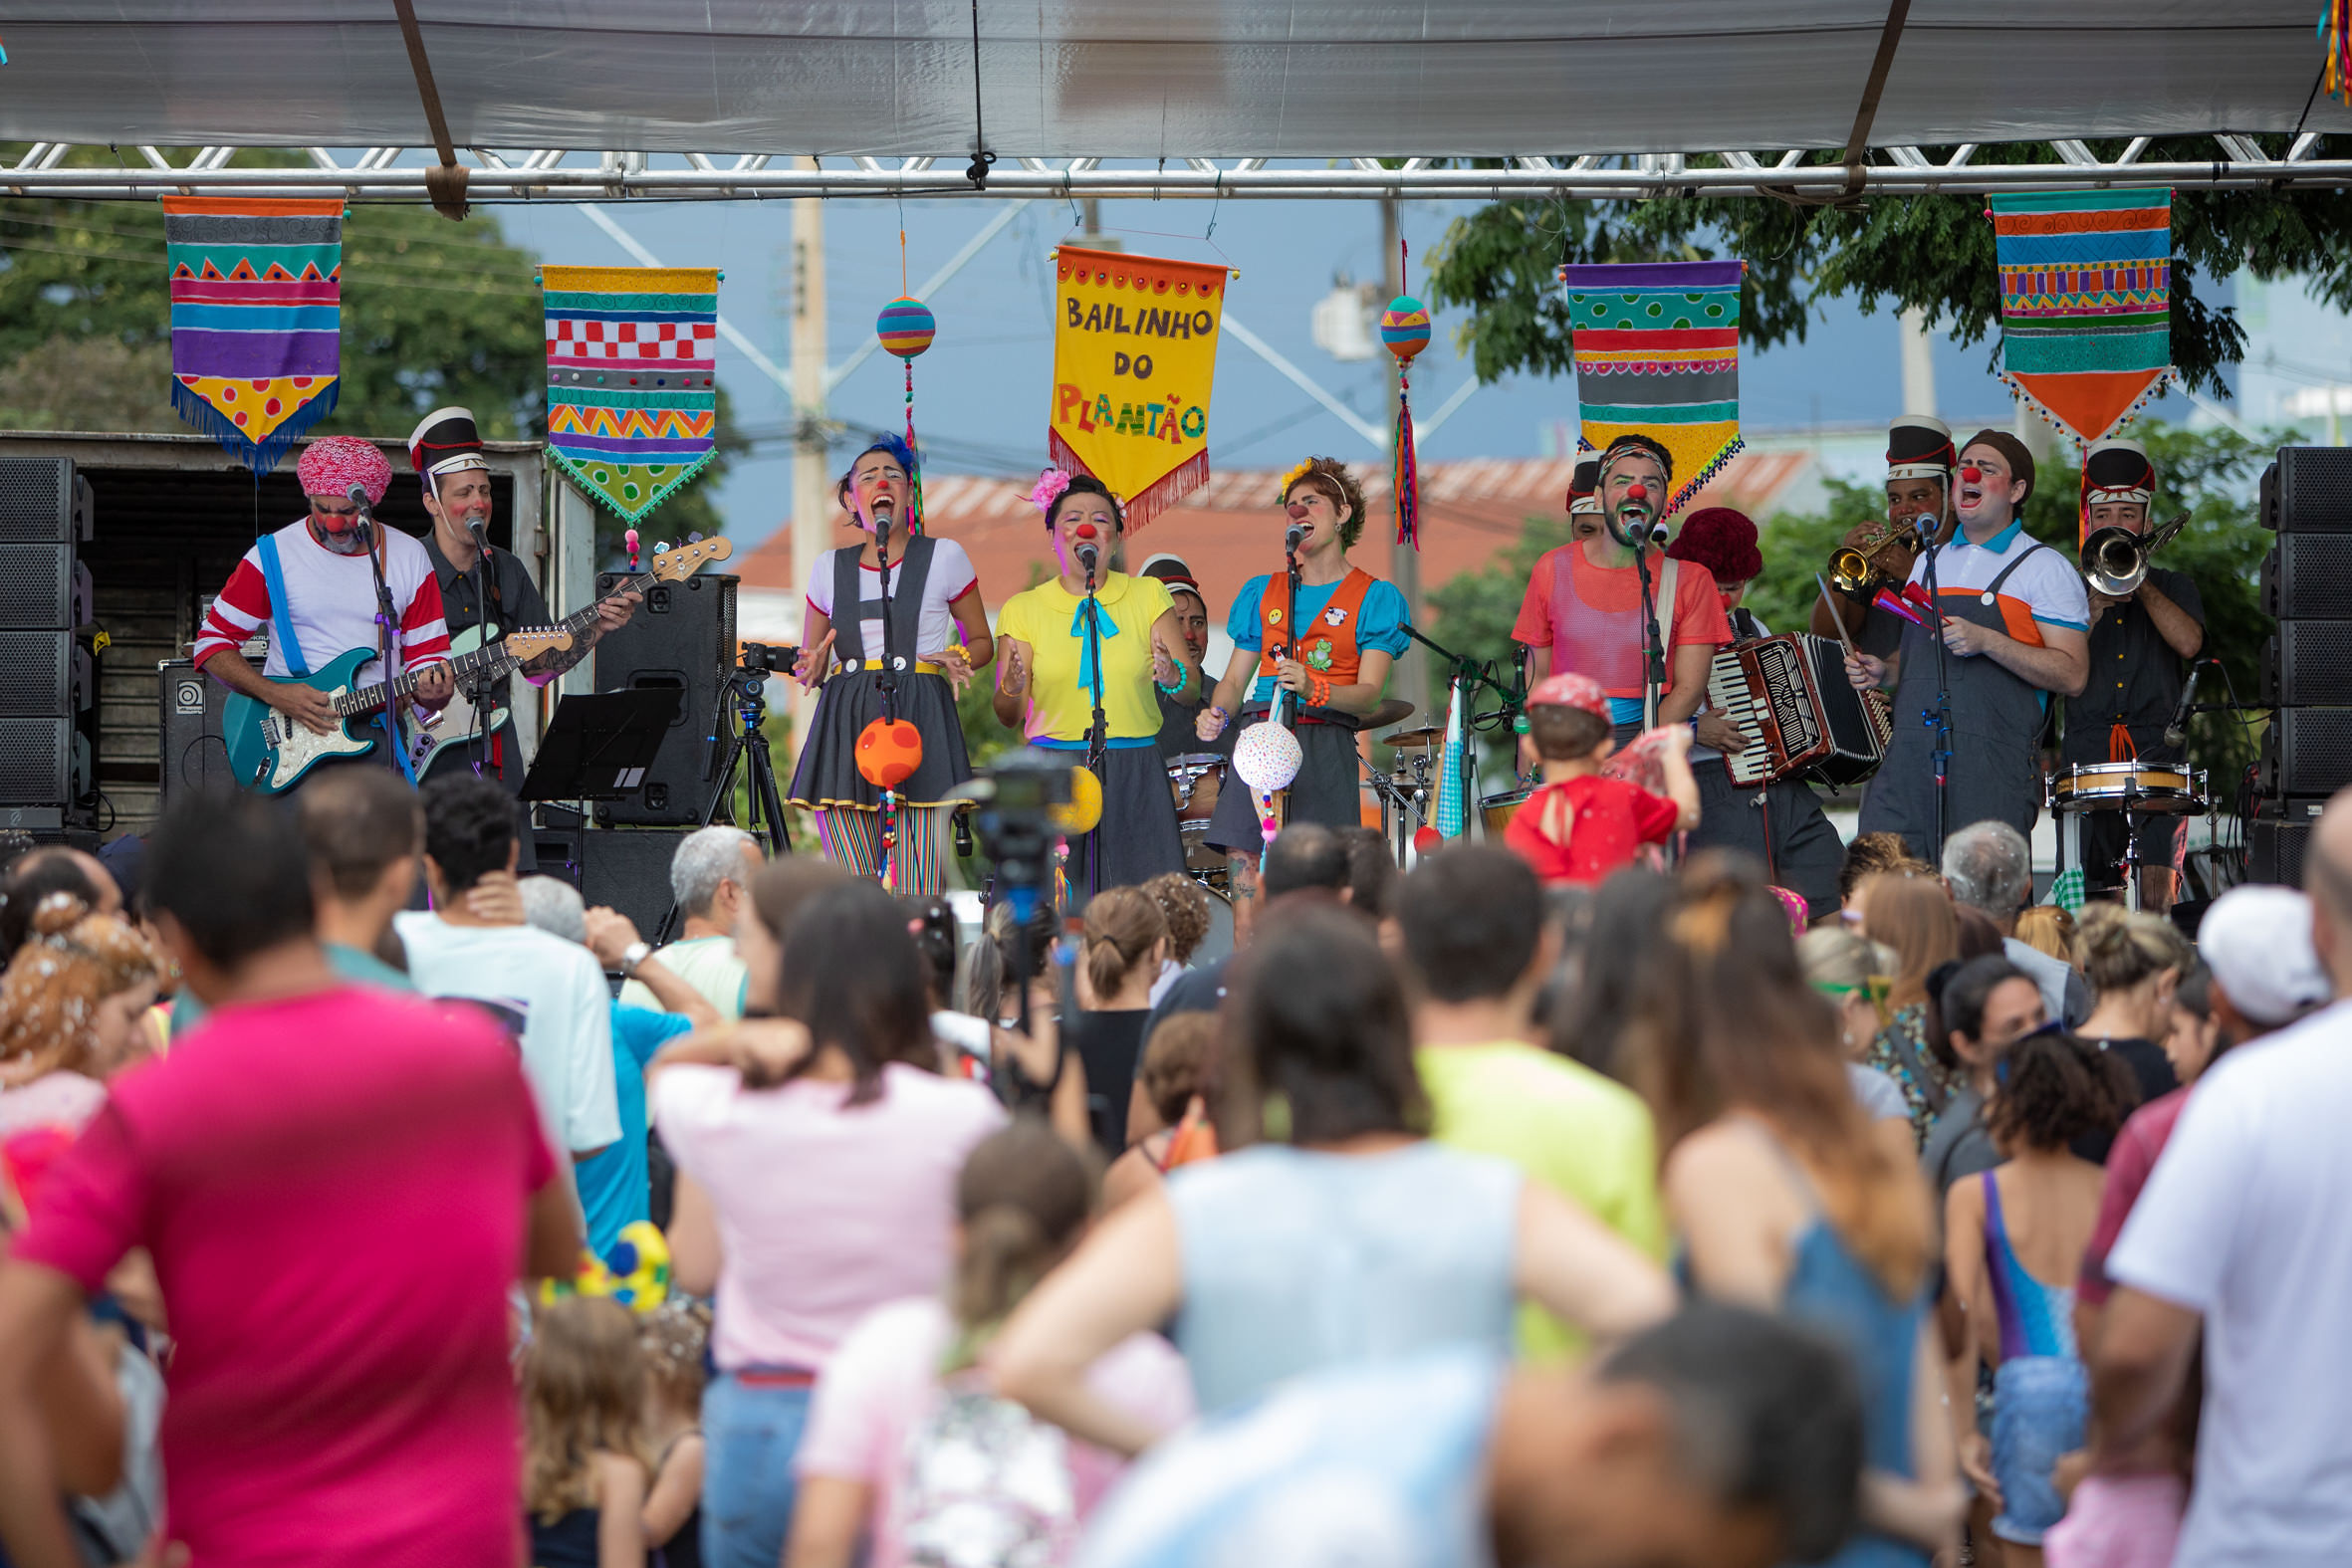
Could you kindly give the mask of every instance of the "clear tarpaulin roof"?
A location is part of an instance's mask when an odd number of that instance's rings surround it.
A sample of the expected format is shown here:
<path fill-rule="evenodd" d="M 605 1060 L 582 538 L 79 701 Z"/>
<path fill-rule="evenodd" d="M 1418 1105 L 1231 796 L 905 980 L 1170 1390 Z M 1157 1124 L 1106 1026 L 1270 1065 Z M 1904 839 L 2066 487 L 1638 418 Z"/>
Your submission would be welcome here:
<path fill-rule="evenodd" d="M 988 144 L 1006 158 L 1443 157 L 1844 146 L 1887 26 L 1882 0 L 980 0 L 978 64 Z M 459 146 L 959 158 L 974 150 L 973 8 L 957 0 L 416 0 L 422 38 Z M 1916 0 L 1901 31 L 1869 140 L 1874 146 L 2297 129 L 2352 130 L 2352 110 L 2312 91 L 2320 60 L 2314 0 Z M 0 139 L 132 145 L 419 146 L 426 138 L 417 88 L 390 0 L 20 0 L 0 23 Z"/>

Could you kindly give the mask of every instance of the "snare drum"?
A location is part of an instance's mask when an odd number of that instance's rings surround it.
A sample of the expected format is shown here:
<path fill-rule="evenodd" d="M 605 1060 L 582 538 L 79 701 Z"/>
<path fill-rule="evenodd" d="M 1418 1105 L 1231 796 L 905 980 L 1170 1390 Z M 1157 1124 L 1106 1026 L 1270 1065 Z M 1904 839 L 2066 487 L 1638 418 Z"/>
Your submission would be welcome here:
<path fill-rule="evenodd" d="M 1206 823 L 1213 815 L 1229 764 L 1228 759 L 1217 754 L 1202 753 L 1180 755 L 1167 760 L 1165 767 L 1179 821 Z"/>
<path fill-rule="evenodd" d="M 2125 809 L 2146 813 L 2196 814 L 2207 809 L 2202 777 L 2179 765 L 2128 762 L 2097 765 L 2076 765 L 2063 768 L 2049 781 L 2049 803 L 2056 812 Z"/>
<path fill-rule="evenodd" d="M 1531 789 L 1522 788 L 1512 791 L 1483 796 L 1480 803 L 1487 838 L 1501 840 L 1511 820 L 1531 795 Z"/>
<path fill-rule="evenodd" d="M 1214 890 L 1225 887 L 1230 877 L 1230 865 L 1226 854 L 1209 846 L 1205 838 L 1211 824 L 1205 819 L 1179 821 L 1180 839 L 1183 847 L 1186 874 Z"/>

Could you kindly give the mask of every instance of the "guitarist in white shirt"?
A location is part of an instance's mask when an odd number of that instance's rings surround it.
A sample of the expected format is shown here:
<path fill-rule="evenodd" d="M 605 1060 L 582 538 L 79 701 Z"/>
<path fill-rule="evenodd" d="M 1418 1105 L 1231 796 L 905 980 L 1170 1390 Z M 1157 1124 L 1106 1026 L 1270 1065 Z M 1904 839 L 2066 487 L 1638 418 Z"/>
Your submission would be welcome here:
<path fill-rule="evenodd" d="M 423 543 L 436 582 L 453 651 L 460 654 L 520 628 L 541 626 L 553 620 L 541 591 L 516 556 L 487 545 L 486 534 L 493 508 L 490 473 L 473 415 L 466 408 L 448 407 L 429 413 L 408 439 L 409 451 L 433 526 Z M 506 710 L 511 681 L 502 675 L 488 684 L 495 722 L 485 730 L 468 692 L 459 692 L 432 736 L 438 743 L 418 770 L 420 783 L 467 767 L 517 792 L 526 774 L 525 761 Z M 578 664 L 602 634 L 627 624 L 643 594 L 632 592 L 607 600 L 568 649 L 548 651 L 518 666 L 534 685 L 545 684 Z"/>
<path fill-rule="evenodd" d="M 316 669 L 353 648 L 378 646 L 375 567 L 360 537 L 358 508 L 349 494 L 359 485 L 371 506 L 380 502 L 391 481 L 390 464 L 370 441 L 340 435 L 308 443 L 298 463 L 298 476 L 312 508 L 307 517 L 265 536 L 245 555 L 205 616 L 192 650 L 195 665 L 235 691 L 248 695 L 309 730 L 324 735 L 342 722 L 326 694 L 312 686 L 284 681 L 300 658 L 305 669 Z M 412 700 L 427 711 L 444 707 L 455 693 L 439 588 L 423 547 L 413 537 L 378 526 L 373 545 L 399 622 L 395 649 L 401 670 L 418 673 Z M 267 661 L 260 671 L 241 655 L 241 645 L 266 624 L 270 629 Z M 391 767 L 391 747 L 378 747 L 366 762 Z"/>

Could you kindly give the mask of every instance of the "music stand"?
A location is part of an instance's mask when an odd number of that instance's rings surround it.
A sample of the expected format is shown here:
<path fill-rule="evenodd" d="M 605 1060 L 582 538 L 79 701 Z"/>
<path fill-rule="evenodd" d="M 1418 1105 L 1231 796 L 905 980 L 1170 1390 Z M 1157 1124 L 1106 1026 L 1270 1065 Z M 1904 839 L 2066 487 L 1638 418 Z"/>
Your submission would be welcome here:
<path fill-rule="evenodd" d="M 519 795 L 525 801 L 559 801 L 621 798 L 641 788 L 667 732 L 678 717 L 684 694 L 678 686 L 658 686 L 591 694 L 577 694 L 561 697 Z"/>

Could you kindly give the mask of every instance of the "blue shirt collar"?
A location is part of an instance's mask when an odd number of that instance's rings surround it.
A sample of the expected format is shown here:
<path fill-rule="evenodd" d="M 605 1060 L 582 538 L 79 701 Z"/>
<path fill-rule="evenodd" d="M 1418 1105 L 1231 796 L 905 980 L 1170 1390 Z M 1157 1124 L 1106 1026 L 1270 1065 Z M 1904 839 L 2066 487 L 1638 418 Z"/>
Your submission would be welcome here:
<path fill-rule="evenodd" d="M 1973 546 L 1965 532 L 1965 528 L 1956 528 L 1949 548 L 1953 550 L 1964 548 L 1980 548 L 1997 555 L 2005 553 L 2015 541 L 2022 528 L 2022 516 L 2012 519 L 2011 523 L 1982 547 Z"/>

